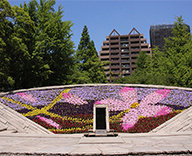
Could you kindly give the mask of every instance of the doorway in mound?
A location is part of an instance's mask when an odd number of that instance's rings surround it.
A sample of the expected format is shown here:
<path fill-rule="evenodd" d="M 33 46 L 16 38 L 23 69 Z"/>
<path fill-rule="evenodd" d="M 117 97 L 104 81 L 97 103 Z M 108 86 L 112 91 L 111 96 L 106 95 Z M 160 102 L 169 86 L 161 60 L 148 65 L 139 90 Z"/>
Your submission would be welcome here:
<path fill-rule="evenodd" d="M 109 124 L 109 116 L 108 105 L 94 105 L 93 116 L 93 131 L 96 132 L 96 130 L 106 130 L 104 131 L 108 132 L 110 131 Z"/>

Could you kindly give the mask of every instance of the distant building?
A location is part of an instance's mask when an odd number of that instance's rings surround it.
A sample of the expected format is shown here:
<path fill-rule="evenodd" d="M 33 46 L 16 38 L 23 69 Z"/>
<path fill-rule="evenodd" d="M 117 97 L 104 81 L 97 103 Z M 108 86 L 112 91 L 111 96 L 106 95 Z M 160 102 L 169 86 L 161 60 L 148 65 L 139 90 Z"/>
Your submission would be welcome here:
<path fill-rule="evenodd" d="M 99 53 L 99 57 L 101 61 L 111 61 L 110 65 L 104 67 L 107 78 L 109 82 L 112 82 L 110 78 L 111 77 L 115 78 L 113 79 L 118 79 L 120 75 L 122 77 L 127 76 L 131 76 L 135 68 L 136 70 L 136 66 L 135 64 L 137 57 L 141 51 L 145 51 L 148 53 L 147 54 L 151 55 L 151 49 L 145 38 L 143 38 L 143 34 L 140 34 L 134 27 L 129 34 L 125 35 L 120 35 L 115 29 L 111 32 L 109 36 L 106 36 L 106 41 L 103 41 L 103 45 L 101 46 L 101 50 Z M 113 74 L 110 73 L 112 72 Z"/>
<path fill-rule="evenodd" d="M 174 24 L 167 25 L 166 24 L 162 25 L 156 25 L 150 26 L 150 40 L 151 48 L 154 48 L 154 46 L 158 46 L 161 50 L 163 46 L 164 46 L 165 42 L 164 38 L 168 38 L 173 36 L 172 33 L 172 29 L 174 26 Z M 189 25 L 185 25 L 188 27 L 188 32 L 190 32 L 190 27 Z"/>

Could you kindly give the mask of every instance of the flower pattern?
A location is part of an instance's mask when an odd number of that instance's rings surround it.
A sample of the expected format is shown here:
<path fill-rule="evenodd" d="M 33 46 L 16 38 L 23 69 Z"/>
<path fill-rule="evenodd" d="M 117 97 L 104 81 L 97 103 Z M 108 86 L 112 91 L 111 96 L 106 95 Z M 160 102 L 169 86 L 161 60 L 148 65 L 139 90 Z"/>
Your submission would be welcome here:
<path fill-rule="evenodd" d="M 122 121 L 123 121 L 122 125 L 124 130 L 128 130 L 129 128 L 134 126 L 134 125 L 138 120 L 140 115 L 141 116 L 150 117 L 152 116 L 165 115 L 171 112 L 173 110 L 169 107 L 165 106 L 155 105 L 157 103 L 167 96 L 170 91 L 170 90 L 165 89 L 161 90 L 158 90 L 153 92 L 141 100 L 140 104 L 138 103 L 137 94 L 136 90 L 133 88 L 125 87 L 120 90 L 119 94 L 122 98 L 124 100 L 120 101 L 122 100 L 113 99 L 109 98 L 105 100 L 97 101 L 96 104 L 108 104 L 109 108 L 109 110 L 123 110 L 130 109 L 130 111 L 123 116 Z"/>
<path fill-rule="evenodd" d="M 161 124 L 170 118 L 179 113 L 184 109 L 192 105 L 192 92 L 183 90 L 173 90 L 153 88 L 134 88 L 118 86 L 112 86 L 107 86 L 81 87 L 77 87 L 69 89 L 58 89 L 30 91 L 8 94 L 0 98 L 0 101 L 10 107 L 36 122 L 47 128 L 54 133 L 70 133 L 85 132 L 92 128 L 93 124 L 93 105 L 95 104 L 99 105 L 103 104 L 107 104 L 110 112 L 110 128 L 112 128 L 119 132 L 144 132 L 152 130 L 150 127 L 154 128 L 160 124 Z M 145 123 L 146 127 L 144 131 L 140 128 L 136 131 L 139 122 L 141 126 L 141 122 Z M 146 125 L 154 120 L 161 121 L 156 124 L 153 123 L 153 126 L 148 126 Z"/>

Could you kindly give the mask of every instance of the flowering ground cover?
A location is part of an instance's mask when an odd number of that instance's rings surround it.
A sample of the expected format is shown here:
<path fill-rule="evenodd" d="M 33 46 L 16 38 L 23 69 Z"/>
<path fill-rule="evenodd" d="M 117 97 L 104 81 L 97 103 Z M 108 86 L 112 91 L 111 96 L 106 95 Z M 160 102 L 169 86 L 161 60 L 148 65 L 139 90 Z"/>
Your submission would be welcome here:
<path fill-rule="evenodd" d="M 139 133 L 148 132 L 150 131 L 192 105 L 192 92 L 183 90 L 175 90 L 152 88 L 138 88 L 118 86 L 112 86 L 79 87 L 75 87 L 70 89 L 62 89 L 40 90 L 23 92 L 5 95 L 0 98 L 0 102 L 5 104 L 30 119 L 55 133 L 78 133 L 87 132 L 88 130 L 93 128 L 93 108 L 94 104 L 97 105 L 107 104 L 110 112 L 110 129 L 114 129 L 116 132 Z"/>

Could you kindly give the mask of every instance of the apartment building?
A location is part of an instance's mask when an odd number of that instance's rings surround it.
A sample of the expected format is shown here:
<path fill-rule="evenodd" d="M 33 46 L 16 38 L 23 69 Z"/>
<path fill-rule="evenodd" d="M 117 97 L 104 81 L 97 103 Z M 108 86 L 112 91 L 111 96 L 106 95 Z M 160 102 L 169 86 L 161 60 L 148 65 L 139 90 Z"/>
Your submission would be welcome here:
<path fill-rule="evenodd" d="M 120 35 L 115 29 L 111 32 L 109 36 L 106 36 L 106 39 L 101 47 L 101 51 L 99 53 L 99 57 L 101 61 L 110 61 L 110 64 L 104 67 L 105 72 L 107 75 L 108 82 L 112 82 L 114 79 L 118 79 L 120 77 L 131 76 L 133 72 L 136 67 L 136 61 L 137 57 L 141 51 L 145 51 L 150 55 L 152 54 L 151 49 L 148 44 L 146 39 L 143 36 L 143 34 L 140 34 L 134 27 L 130 32 L 129 34 L 125 35 Z"/>

